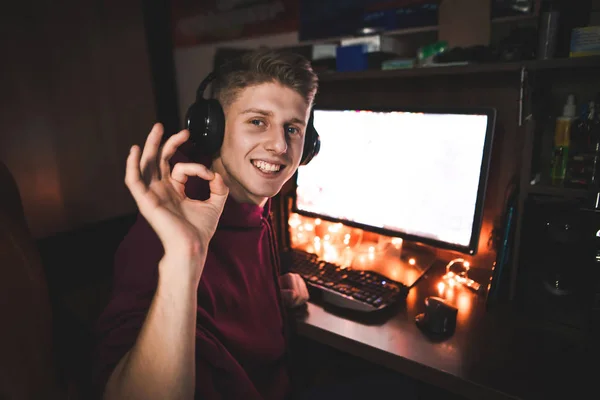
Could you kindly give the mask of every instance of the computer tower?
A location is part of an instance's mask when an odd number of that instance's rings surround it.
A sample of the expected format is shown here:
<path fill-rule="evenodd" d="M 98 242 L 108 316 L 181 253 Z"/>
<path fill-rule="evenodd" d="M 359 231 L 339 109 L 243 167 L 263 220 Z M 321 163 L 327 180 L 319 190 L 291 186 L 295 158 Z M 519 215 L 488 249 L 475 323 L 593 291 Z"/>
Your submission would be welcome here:
<path fill-rule="evenodd" d="M 590 273 L 589 282 L 591 287 L 590 302 L 590 328 L 593 335 L 600 334 L 600 210 L 593 208 L 584 208 L 582 211 L 583 217 L 589 224 L 589 230 L 587 238 L 589 242 L 588 246 L 590 250 L 586 256 L 590 266 Z"/>
<path fill-rule="evenodd" d="M 600 248 L 600 238 L 596 235 L 600 228 L 600 212 L 586 207 L 586 202 L 546 196 L 530 196 L 526 202 L 524 210 L 515 302 L 517 309 L 533 320 L 560 325 L 586 331 L 595 329 L 594 320 L 597 321 L 600 313 L 600 288 L 598 268 L 598 259 Z"/>

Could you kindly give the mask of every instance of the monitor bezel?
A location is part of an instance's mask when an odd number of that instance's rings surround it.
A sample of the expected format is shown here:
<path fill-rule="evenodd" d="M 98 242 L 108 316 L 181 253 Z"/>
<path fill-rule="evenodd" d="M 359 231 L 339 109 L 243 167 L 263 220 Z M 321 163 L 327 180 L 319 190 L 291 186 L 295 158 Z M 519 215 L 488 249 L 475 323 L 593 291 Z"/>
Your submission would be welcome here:
<path fill-rule="evenodd" d="M 492 148 L 498 110 L 494 107 L 459 107 L 455 106 L 443 107 L 370 107 L 366 108 L 334 107 L 315 106 L 313 110 L 334 111 L 361 111 L 384 112 L 405 112 L 439 114 L 480 115 L 488 116 L 481 164 L 475 209 L 471 231 L 471 238 L 469 244 L 465 246 L 441 241 L 390 229 L 376 227 L 306 211 L 298 208 L 297 199 L 297 186 L 298 170 L 294 175 L 294 187 L 292 191 L 292 212 L 308 217 L 319 218 L 326 221 L 343 223 L 344 225 L 387 236 L 398 237 L 408 241 L 428 245 L 440 249 L 456 251 L 465 254 L 473 255 L 477 254 L 480 240 L 485 199 L 488 182 Z"/>

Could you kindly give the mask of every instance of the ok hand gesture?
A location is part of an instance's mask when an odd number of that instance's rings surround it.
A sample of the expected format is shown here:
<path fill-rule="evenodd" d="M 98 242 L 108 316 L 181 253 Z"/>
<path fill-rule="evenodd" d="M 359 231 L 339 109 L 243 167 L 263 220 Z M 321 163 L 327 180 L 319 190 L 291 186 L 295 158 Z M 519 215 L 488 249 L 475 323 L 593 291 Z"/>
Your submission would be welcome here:
<path fill-rule="evenodd" d="M 209 242 L 214 234 L 228 194 L 228 189 L 220 175 L 197 163 L 177 163 L 171 171 L 169 161 L 179 146 L 186 142 L 189 136 L 189 131 L 183 130 L 169 138 L 161 149 L 160 144 L 163 133 L 163 125 L 156 123 L 148 136 L 142 152 L 138 146 L 132 147 L 127 160 L 125 182 L 137 204 L 141 214 L 145 217 L 158 236 L 164 246 L 165 258 L 174 262 L 167 263 L 171 268 L 177 264 L 176 270 L 160 271 L 160 273 L 192 280 L 197 285 L 201 275 Z M 210 186 L 210 198 L 205 201 L 194 200 L 187 197 L 184 190 L 189 176 L 197 176 L 208 181 Z"/>

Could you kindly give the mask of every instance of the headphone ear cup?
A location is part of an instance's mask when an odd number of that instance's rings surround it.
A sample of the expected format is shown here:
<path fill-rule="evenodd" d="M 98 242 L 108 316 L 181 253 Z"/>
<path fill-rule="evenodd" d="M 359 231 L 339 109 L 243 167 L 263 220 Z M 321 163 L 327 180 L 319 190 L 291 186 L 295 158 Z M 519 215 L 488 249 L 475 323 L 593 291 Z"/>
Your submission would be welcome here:
<path fill-rule="evenodd" d="M 320 138 L 317 131 L 310 122 L 307 128 L 305 141 L 301 160 L 300 165 L 307 165 L 318 153 L 320 149 Z"/>
<path fill-rule="evenodd" d="M 190 139 L 194 144 L 200 153 L 206 155 L 213 155 L 218 152 L 222 144 L 223 140 L 225 124 L 225 117 L 220 103 L 215 99 L 200 99 L 190 106 L 186 114 L 186 127 L 190 132 Z"/>

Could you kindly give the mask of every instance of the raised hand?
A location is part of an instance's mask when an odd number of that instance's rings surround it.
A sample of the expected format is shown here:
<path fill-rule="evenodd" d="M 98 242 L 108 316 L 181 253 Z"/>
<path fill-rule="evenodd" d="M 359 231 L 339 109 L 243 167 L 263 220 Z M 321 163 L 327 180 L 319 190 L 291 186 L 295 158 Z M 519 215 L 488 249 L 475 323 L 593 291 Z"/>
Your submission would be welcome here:
<path fill-rule="evenodd" d="M 162 124 L 156 123 L 148 136 L 143 151 L 136 145 L 132 147 L 127 160 L 125 182 L 137 204 L 141 214 L 145 217 L 163 243 L 165 258 L 178 261 L 170 264 L 182 265 L 181 271 L 166 271 L 179 277 L 194 279 L 197 285 L 201 275 L 209 242 L 214 234 L 228 194 L 228 189 L 220 175 L 213 172 L 203 165 L 195 163 L 178 163 L 171 169 L 169 161 L 180 145 L 187 141 L 189 134 L 188 130 L 183 130 L 169 138 L 161 149 L 160 145 L 163 132 Z M 210 197 L 207 201 L 192 200 L 185 195 L 185 184 L 189 176 L 197 176 L 210 182 Z"/>

